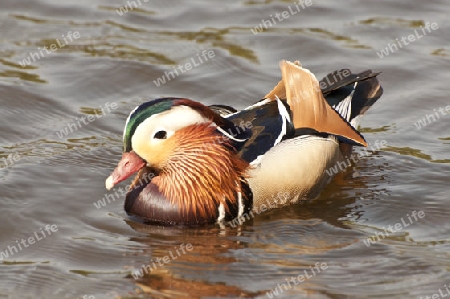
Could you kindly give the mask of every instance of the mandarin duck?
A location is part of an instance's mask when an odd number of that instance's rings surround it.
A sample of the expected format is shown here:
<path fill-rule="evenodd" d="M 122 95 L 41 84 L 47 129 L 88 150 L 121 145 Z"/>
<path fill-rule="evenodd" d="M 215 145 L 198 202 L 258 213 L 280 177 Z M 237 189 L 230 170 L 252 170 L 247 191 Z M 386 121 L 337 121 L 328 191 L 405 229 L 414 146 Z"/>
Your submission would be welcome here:
<path fill-rule="evenodd" d="M 361 117 L 382 94 L 382 89 L 376 77 L 379 73 L 369 70 L 354 75 L 348 68 L 330 73 L 319 82 L 313 74 L 296 62 L 280 61 L 282 79 L 264 98 L 251 106 L 240 111 L 224 105 L 207 106 L 187 98 L 162 98 L 146 102 L 135 108 L 128 116 L 123 133 L 123 155 L 118 165 L 106 181 L 106 188 L 110 189 L 137 172 L 136 178 L 128 188 L 124 206 L 127 214 L 144 222 L 167 225 L 196 225 L 222 223 L 236 219 L 252 211 L 259 211 L 268 199 L 277 197 L 281 194 L 289 195 L 269 208 L 273 208 L 317 197 L 332 177 L 325 171 L 348 157 L 353 146 L 367 146 L 365 139 L 356 129 Z"/>

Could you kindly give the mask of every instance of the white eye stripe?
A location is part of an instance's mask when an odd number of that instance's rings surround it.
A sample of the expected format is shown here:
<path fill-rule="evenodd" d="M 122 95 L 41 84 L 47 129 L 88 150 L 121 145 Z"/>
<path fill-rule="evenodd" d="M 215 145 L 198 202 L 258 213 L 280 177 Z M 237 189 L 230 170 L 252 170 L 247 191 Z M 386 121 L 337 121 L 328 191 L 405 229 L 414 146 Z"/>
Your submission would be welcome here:
<path fill-rule="evenodd" d="M 143 144 L 143 142 L 158 142 L 166 139 L 159 139 L 153 137 L 159 131 L 167 131 L 167 138 L 169 138 L 177 131 L 183 128 L 194 124 L 210 122 L 210 120 L 202 115 L 198 111 L 186 106 L 177 106 L 170 108 L 172 109 L 151 116 L 140 123 L 131 137 L 132 148 L 136 151 L 138 151 L 135 145 L 138 143 Z M 139 153 L 137 154 L 145 155 L 145 153 Z"/>

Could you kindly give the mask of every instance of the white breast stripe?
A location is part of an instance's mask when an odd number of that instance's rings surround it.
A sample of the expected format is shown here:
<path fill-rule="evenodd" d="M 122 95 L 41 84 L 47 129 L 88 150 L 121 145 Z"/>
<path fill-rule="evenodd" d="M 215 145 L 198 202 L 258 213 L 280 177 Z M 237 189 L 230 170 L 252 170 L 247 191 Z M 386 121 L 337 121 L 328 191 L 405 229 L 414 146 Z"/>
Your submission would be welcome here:
<path fill-rule="evenodd" d="M 289 114 L 286 108 L 279 98 L 276 96 L 277 103 L 279 112 L 282 117 L 282 121 L 283 121 L 282 125 L 282 129 L 279 136 L 278 137 L 275 141 L 273 145 L 274 146 L 280 143 L 282 139 L 286 134 L 287 128 L 287 122 L 291 123 L 292 122 Z M 256 166 L 260 164 L 261 160 L 264 155 L 264 154 L 258 156 L 252 161 L 250 163 L 251 166 Z"/>
<path fill-rule="evenodd" d="M 276 140 L 274 144 L 274 146 L 278 144 L 286 134 L 287 130 L 287 123 L 288 121 L 291 122 L 291 120 L 288 112 L 286 108 L 278 97 L 276 97 L 279 112 L 282 117 L 282 121 L 283 121 L 282 125 L 282 129 L 280 134 Z"/>
<path fill-rule="evenodd" d="M 233 141 L 243 142 L 247 140 L 245 139 L 240 139 L 236 138 L 228 133 L 220 127 L 216 125 L 216 129 L 230 139 L 235 140 Z"/>

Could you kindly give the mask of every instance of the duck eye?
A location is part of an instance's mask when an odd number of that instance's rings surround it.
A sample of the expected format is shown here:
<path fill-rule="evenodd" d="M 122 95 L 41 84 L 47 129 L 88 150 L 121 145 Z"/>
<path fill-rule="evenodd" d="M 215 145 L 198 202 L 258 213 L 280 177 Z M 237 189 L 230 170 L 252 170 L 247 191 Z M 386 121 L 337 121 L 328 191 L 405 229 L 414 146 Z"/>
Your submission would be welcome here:
<path fill-rule="evenodd" d="M 167 132 L 165 131 L 159 131 L 155 133 L 153 137 L 155 139 L 166 139 L 167 137 Z"/>

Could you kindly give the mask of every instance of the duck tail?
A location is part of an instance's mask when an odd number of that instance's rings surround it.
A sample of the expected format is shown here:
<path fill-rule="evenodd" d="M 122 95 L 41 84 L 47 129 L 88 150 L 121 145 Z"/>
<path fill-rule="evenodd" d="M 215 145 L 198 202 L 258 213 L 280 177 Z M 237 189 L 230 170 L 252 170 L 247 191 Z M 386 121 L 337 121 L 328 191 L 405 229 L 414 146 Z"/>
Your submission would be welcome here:
<path fill-rule="evenodd" d="M 339 140 L 350 144 L 367 146 L 366 142 L 360 133 L 349 123 L 347 119 L 337 112 L 325 99 L 318 80 L 309 70 L 302 67 L 298 61 L 294 63 L 286 61 L 281 61 L 280 66 L 282 75 L 282 79 L 275 87 L 265 98 L 274 100 L 277 98 L 286 99 L 290 107 L 292 114 L 292 122 L 295 129 L 308 128 L 320 132 L 338 136 Z M 337 82 L 334 86 L 339 88 Z"/>
<path fill-rule="evenodd" d="M 356 129 L 358 126 L 362 116 L 383 94 L 383 90 L 377 78 L 380 73 L 369 70 L 360 73 L 354 74 L 348 69 L 342 69 L 328 74 L 319 83 L 322 91 L 328 104 L 334 108 L 338 113 Z"/>

